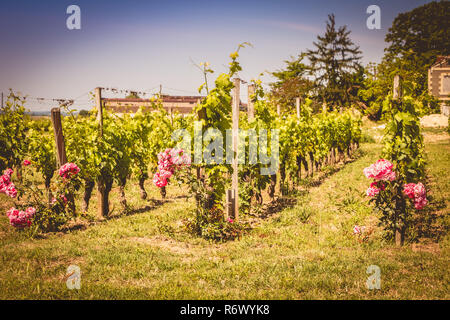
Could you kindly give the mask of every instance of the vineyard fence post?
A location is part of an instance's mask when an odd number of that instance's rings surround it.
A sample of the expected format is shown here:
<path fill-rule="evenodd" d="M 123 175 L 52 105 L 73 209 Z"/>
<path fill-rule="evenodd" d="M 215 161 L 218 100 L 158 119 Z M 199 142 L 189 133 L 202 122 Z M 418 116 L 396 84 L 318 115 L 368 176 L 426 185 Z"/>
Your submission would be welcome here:
<path fill-rule="evenodd" d="M 109 208 L 107 192 L 104 180 L 100 176 L 97 182 L 97 214 L 99 218 L 105 218 L 109 213 Z M 103 116 L 102 93 L 102 87 L 95 87 L 95 100 L 97 111 L 97 120 L 99 128 L 99 139 L 102 139 L 103 135 Z"/>
<path fill-rule="evenodd" d="M 232 97 L 232 143 L 233 157 L 232 166 L 233 170 L 232 179 L 232 191 L 227 190 L 227 205 L 228 211 L 227 213 L 228 217 L 231 217 L 236 220 L 239 218 L 238 188 L 238 141 L 239 137 L 238 133 L 239 125 L 239 118 L 240 96 L 240 85 L 241 81 L 238 77 L 233 80 L 234 86 Z"/>
<path fill-rule="evenodd" d="M 56 150 L 56 156 L 57 168 L 59 168 L 67 162 L 67 158 L 65 149 L 65 145 L 62 126 L 60 108 L 51 108 L 51 119 L 54 131 L 55 142 Z M 74 214 L 76 209 L 75 206 L 75 202 L 73 194 L 68 194 L 68 203 L 69 207 Z M 49 202 L 51 197 L 51 193 L 49 193 Z"/>
<path fill-rule="evenodd" d="M 402 79 L 399 75 L 395 75 L 394 77 L 393 86 L 393 99 L 396 101 L 393 103 L 401 103 L 401 99 L 403 94 L 402 89 L 403 91 L 402 84 Z M 395 224 L 396 225 L 395 230 L 395 242 L 397 246 L 401 246 L 401 245 L 403 241 L 403 235 L 399 227 L 398 228 L 398 223 L 400 218 L 398 214 L 396 214 L 396 220 L 397 220 Z"/>
<path fill-rule="evenodd" d="M 102 137 L 103 133 L 103 117 L 102 98 L 102 93 L 101 95 L 102 88 L 98 87 L 96 88 L 95 89 L 95 99 L 97 111 L 97 119 L 99 126 L 100 133 L 100 137 Z"/>
<path fill-rule="evenodd" d="M 51 118 L 54 131 L 55 144 L 56 148 L 56 155 L 57 167 L 59 168 L 60 167 L 67 162 L 67 159 L 65 149 L 64 138 L 62 128 L 60 108 L 52 108 L 51 111 Z"/>
<path fill-rule="evenodd" d="M 248 86 L 248 102 L 247 106 L 248 116 L 248 120 L 249 122 L 253 120 L 254 118 L 254 99 L 252 98 L 255 93 L 255 85 L 251 84 L 249 85 Z"/>
<path fill-rule="evenodd" d="M 393 99 L 396 100 L 397 100 L 401 99 L 403 94 L 402 89 L 403 91 L 402 84 L 402 79 L 399 75 L 395 75 L 394 77 L 393 90 Z"/>

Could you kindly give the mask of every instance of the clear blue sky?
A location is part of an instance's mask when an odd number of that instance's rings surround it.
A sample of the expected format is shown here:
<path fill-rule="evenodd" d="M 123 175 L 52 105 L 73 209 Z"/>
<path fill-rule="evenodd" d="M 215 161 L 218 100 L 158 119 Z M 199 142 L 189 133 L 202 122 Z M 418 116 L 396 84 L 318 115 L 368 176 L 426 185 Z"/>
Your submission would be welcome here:
<path fill-rule="evenodd" d="M 364 63 L 380 61 L 385 47 L 384 37 L 397 13 L 408 11 L 429 1 L 410 0 L 376 1 L 357 0 L 273 1 L 233 1 L 189 1 L 168 1 L 56 0 L 48 1 L 10 0 L 0 2 L 0 91 L 6 92 L 11 88 L 31 97 L 58 98 L 78 98 L 78 109 L 89 106 L 87 92 L 98 86 L 156 92 L 162 83 L 164 93 L 183 95 L 195 94 L 202 81 L 202 74 L 191 64 L 191 59 L 196 62 L 209 61 L 216 73 L 224 71 L 230 52 L 234 51 L 238 44 L 245 41 L 251 42 L 254 47 L 242 50 L 240 59 L 243 69 L 240 75 L 245 81 L 256 77 L 262 72 L 275 70 L 283 66 L 283 61 L 311 47 L 317 35 L 324 32 L 327 14 L 335 13 L 337 25 L 347 25 L 352 32 L 351 37 L 362 50 Z M 375 3 L 381 7 L 381 30 L 369 30 L 366 26 L 366 7 Z M 66 9 L 71 3 L 81 7 L 81 30 L 67 30 L 66 25 Z M 33 110 L 49 110 L 53 105 L 30 100 L 27 107 Z M 262 81 L 270 82 L 270 77 L 265 76 Z"/>

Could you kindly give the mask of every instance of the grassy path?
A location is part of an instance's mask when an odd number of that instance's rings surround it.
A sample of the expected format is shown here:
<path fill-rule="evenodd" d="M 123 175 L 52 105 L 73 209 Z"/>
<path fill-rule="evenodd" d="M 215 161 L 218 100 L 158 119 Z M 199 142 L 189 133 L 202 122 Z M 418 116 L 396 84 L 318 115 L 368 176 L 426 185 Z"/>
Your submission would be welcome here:
<path fill-rule="evenodd" d="M 0 220 L 0 299 L 28 298 L 139 299 L 379 299 L 416 299 L 449 298 L 449 255 L 448 236 L 437 245 L 396 248 L 384 242 L 364 193 L 368 183 L 361 170 L 378 158 L 380 147 L 376 144 L 363 144 L 362 149 L 363 155 L 326 179 L 321 185 L 311 188 L 308 194 L 299 196 L 297 205 L 273 215 L 240 240 L 223 244 L 212 244 L 181 232 L 181 220 L 187 216 L 192 203 L 180 198 L 140 213 L 113 219 L 90 226 L 86 229 L 63 234 L 53 234 L 44 239 L 30 240 L 11 232 L 4 216 Z M 450 143 L 448 138 L 427 146 L 433 196 L 441 205 L 439 210 L 443 223 L 448 225 L 449 192 L 448 171 Z M 67 290 L 64 278 L 67 268 L 71 263 L 80 266 L 82 273 L 82 290 Z M 365 285 L 367 277 L 366 270 L 369 265 L 378 265 L 381 270 L 381 290 L 368 290 Z M 373 230 L 368 241 L 361 244 L 353 235 L 351 230 L 355 224 L 364 225 Z M 138 192 L 131 186 L 129 192 Z M 178 192 L 174 188 L 169 194 Z"/>

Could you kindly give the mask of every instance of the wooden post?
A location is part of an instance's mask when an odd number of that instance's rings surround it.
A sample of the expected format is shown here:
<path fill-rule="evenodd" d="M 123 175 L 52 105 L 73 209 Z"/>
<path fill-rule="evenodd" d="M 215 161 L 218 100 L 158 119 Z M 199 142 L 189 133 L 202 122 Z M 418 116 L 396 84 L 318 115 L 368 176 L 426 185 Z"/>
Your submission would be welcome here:
<path fill-rule="evenodd" d="M 103 115 L 102 100 L 101 89 L 103 88 L 98 87 L 96 88 L 95 89 L 95 99 L 97 111 L 97 119 L 99 126 L 100 133 L 100 137 L 102 137 L 103 133 Z"/>
<path fill-rule="evenodd" d="M 280 115 L 281 115 L 281 107 L 278 103 L 277 105 L 277 114 Z"/>
<path fill-rule="evenodd" d="M 172 106 L 171 106 L 169 107 L 168 108 L 168 113 L 170 118 L 171 124 L 172 126 L 173 124 L 173 113 Z"/>
<path fill-rule="evenodd" d="M 56 148 L 56 155 L 57 167 L 59 168 L 64 164 L 67 162 L 63 133 L 62 128 L 60 109 L 61 108 L 52 108 L 51 111 L 51 119 L 54 131 L 55 142 Z"/>
<path fill-rule="evenodd" d="M 234 213 L 234 194 L 233 189 L 229 189 L 227 190 L 226 191 L 226 214 L 228 218 L 233 217 L 234 217 L 233 211 Z"/>
<path fill-rule="evenodd" d="M 403 95 L 402 88 L 402 79 L 399 75 L 395 75 L 394 77 L 393 88 L 393 98 L 394 100 L 398 100 L 402 98 L 402 93 Z"/>
<path fill-rule="evenodd" d="M 248 86 L 248 102 L 247 106 L 248 116 L 248 120 L 249 122 L 253 120 L 254 118 L 254 99 L 252 98 L 255 93 L 255 85 L 251 84 L 249 85 Z"/>
<path fill-rule="evenodd" d="M 56 154 L 57 168 L 59 168 L 67 162 L 63 132 L 62 128 L 60 108 L 51 108 L 51 119 L 54 131 L 55 142 L 56 148 Z M 68 205 L 71 210 L 74 214 L 76 210 L 74 198 L 73 194 L 68 194 Z M 49 201 L 50 202 L 52 197 L 51 190 L 48 195 Z"/>
<path fill-rule="evenodd" d="M 108 192 L 106 189 L 105 181 L 100 177 L 97 182 L 97 215 L 101 220 L 109 214 Z M 103 135 L 103 114 L 102 97 L 101 92 L 102 88 L 98 87 L 95 90 L 95 99 L 97 111 L 97 120 L 99 127 L 99 139 L 102 139 Z"/>
<path fill-rule="evenodd" d="M 402 97 L 403 94 L 402 89 L 402 79 L 399 75 L 395 75 L 394 77 L 393 86 L 393 100 L 400 101 Z M 396 246 L 401 246 L 403 241 L 403 236 L 402 232 L 399 227 L 396 226 L 395 231 L 395 240 Z M 397 213 L 397 218 L 396 224 L 398 223 L 399 217 Z"/>
<path fill-rule="evenodd" d="M 300 99 L 298 96 L 296 99 L 296 104 L 297 118 L 300 118 Z"/>
<path fill-rule="evenodd" d="M 234 154 L 232 164 L 233 171 L 232 178 L 232 189 L 227 191 L 227 197 L 229 202 L 226 207 L 232 210 L 228 212 L 228 216 L 234 218 L 236 221 L 239 217 L 238 189 L 238 141 L 239 137 L 238 133 L 239 125 L 239 117 L 240 95 L 240 79 L 236 77 L 233 81 L 234 83 L 234 87 L 232 99 L 232 149 Z"/>

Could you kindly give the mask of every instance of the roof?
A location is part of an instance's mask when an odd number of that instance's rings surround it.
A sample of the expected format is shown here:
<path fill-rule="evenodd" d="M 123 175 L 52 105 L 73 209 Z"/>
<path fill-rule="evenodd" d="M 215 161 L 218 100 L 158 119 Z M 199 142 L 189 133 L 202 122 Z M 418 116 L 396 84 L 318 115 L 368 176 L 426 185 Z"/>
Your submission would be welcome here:
<path fill-rule="evenodd" d="M 447 67 L 450 63 L 450 56 L 437 56 L 436 60 L 431 66 L 431 68 L 441 67 L 447 65 Z"/>
<path fill-rule="evenodd" d="M 167 102 L 174 103 L 179 102 L 192 103 L 196 103 L 200 100 L 204 98 L 204 96 L 176 96 L 162 95 L 161 98 L 162 102 Z M 112 102 L 116 102 L 125 103 L 130 102 L 137 103 L 141 103 L 145 102 L 150 103 L 156 101 L 156 99 L 151 99 L 129 98 L 104 98 L 101 100 Z"/>

